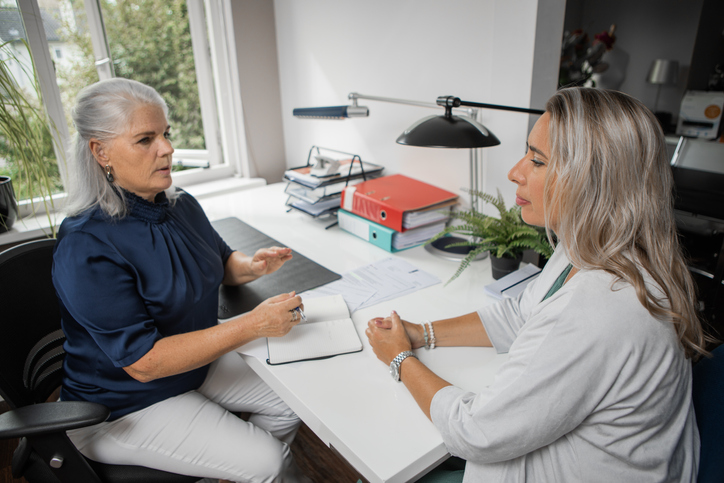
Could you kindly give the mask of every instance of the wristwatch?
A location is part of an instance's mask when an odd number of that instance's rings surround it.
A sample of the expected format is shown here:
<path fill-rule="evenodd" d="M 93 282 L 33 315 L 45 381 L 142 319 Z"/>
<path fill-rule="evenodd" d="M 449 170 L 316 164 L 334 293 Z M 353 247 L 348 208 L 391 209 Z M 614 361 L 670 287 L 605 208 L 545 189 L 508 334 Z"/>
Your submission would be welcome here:
<path fill-rule="evenodd" d="M 406 358 L 411 356 L 417 358 L 417 356 L 411 351 L 403 351 L 398 355 L 394 358 L 390 364 L 390 373 L 394 380 L 398 382 L 400 381 L 400 368 L 401 364 Z"/>

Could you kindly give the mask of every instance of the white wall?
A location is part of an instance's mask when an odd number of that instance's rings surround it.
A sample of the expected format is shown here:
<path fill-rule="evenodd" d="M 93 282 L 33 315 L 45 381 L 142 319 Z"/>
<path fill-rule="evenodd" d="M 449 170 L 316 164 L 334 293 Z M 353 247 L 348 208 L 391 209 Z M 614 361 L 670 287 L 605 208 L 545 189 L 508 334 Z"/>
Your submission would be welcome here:
<path fill-rule="evenodd" d="M 563 0 L 367 0 L 363 2 L 348 0 L 274 0 L 286 157 L 288 167 L 304 164 L 309 149 L 313 145 L 359 154 L 364 160 L 384 165 L 387 173 L 402 173 L 456 192 L 469 185 L 468 151 L 421 148 L 397 145 L 396 137 L 418 119 L 437 112 L 423 108 L 369 101 L 370 117 L 338 121 L 297 119 L 292 116 L 292 108 L 346 104 L 349 92 L 432 102 L 440 95 L 454 95 L 466 100 L 529 107 L 533 82 L 534 55 L 552 55 L 556 71 L 563 20 Z M 513 202 L 514 186 L 507 179 L 507 172 L 523 154 L 528 131 L 528 115 L 484 110 L 483 121 L 502 141 L 502 145 L 483 150 L 487 168 L 484 189 L 492 193 L 499 187 L 509 203 Z M 535 46 L 538 4 L 561 11 L 551 23 L 559 47 L 544 49 Z M 556 84 L 545 75 L 551 95 Z M 531 107 L 542 108 L 542 103 Z"/>

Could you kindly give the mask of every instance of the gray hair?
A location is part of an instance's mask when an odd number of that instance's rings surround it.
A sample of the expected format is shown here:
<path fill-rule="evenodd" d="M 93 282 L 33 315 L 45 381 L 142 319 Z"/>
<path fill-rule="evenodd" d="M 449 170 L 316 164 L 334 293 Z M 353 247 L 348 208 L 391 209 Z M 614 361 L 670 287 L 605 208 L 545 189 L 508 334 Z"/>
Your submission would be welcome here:
<path fill-rule="evenodd" d="M 673 178 L 667 155 L 663 132 L 655 117 L 641 102 L 623 93 L 596 88 L 567 88 L 559 91 L 547 102 L 546 110 L 550 114 L 549 131 L 551 154 L 545 189 L 546 220 L 557 217 L 556 234 L 577 268 L 606 270 L 635 287 L 639 301 L 654 317 L 672 320 L 687 356 L 692 357 L 705 353 L 705 338 L 694 304 L 696 289 L 685 262 L 678 240 L 673 209 Z M 649 274 L 663 292 L 664 299 L 657 297 L 645 283 L 644 274 L 639 267 Z"/>
<path fill-rule="evenodd" d="M 72 111 L 72 117 L 77 131 L 68 157 L 69 163 L 70 184 L 66 209 L 68 216 L 73 216 L 98 205 L 108 216 L 121 218 L 128 214 L 123 192 L 107 180 L 103 169 L 94 157 L 88 142 L 94 138 L 102 142 L 109 142 L 124 132 L 137 108 L 146 105 L 158 106 L 168 117 L 168 108 L 165 102 L 155 89 L 137 81 L 121 78 L 114 78 L 95 83 L 81 90 Z M 165 191 L 169 199 L 173 200 L 177 197 L 174 186 Z"/>

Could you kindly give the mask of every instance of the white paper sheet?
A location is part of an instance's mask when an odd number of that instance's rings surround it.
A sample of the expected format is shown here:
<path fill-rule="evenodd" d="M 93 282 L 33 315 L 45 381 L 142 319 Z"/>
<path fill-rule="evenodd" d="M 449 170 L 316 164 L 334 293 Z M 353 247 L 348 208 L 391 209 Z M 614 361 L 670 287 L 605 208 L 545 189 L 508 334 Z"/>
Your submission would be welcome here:
<path fill-rule="evenodd" d="M 342 294 L 351 313 L 416 291 L 441 282 L 438 278 L 417 268 L 405 260 L 393 256 L 359 268 L 344 274 L 341 279 L 303 293 L 302 297 L 312 298 L 324 295 Z"/>

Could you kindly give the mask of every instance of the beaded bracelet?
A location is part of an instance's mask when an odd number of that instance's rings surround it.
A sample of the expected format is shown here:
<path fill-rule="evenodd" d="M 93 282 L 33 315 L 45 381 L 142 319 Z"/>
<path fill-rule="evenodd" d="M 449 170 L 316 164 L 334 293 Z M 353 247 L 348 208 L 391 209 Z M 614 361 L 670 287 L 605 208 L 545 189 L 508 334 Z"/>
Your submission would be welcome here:
<path fill-rule="evenodd" d="M 434 349 L 436 344 L 436 340 L 434 332 L 433 323 L 434 322 L 429 322 L 430 343 L 430 349 Z"/>
<path fill-rule="evenodd" d="M 422 325 L 423 327 L 424 333 L 425 349 L 429 349 L 428 333 L 426 324 L 424 321 Z"/>

